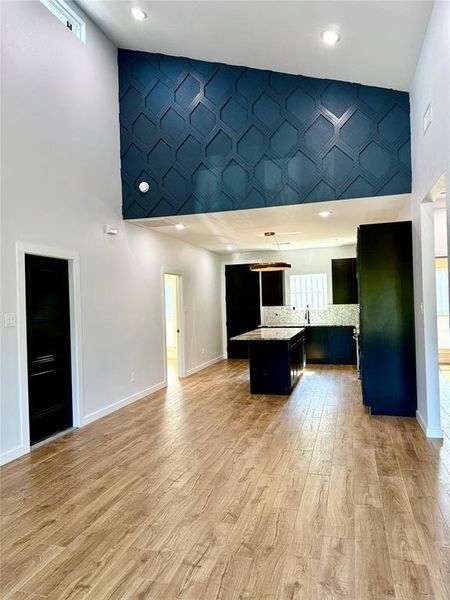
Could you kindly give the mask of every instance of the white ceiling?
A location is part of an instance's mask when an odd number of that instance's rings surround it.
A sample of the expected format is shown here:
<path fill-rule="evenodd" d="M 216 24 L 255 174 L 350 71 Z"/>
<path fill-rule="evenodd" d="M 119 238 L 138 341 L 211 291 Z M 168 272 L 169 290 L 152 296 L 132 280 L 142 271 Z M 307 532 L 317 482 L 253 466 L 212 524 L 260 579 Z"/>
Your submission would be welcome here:
<path fill-rule="evenodd" d="M 361 224 L 405 220 L 410 218 L 410 194 L 336 201 L 214 213 L 155 219 L 137 220 L 132 222 L 218 253 L 228 253 L 227 246 L 232 246 L 232 252 L 274 250 L 278 249 L 276 242 L 263 236 L 265 231 L 275 231 L 282 250 L 291 250 L 346 245 L 356 243 L 357 226 Z M 328 218 L 321 218 L 318 213 L 326 210 L 334 211 Z M 186 227 L 181 230 L 176 229 L 175 223 L 182 223 Z"/>
<path fill-rule="evenodd" d="M 341 1 L 301 0 L 243 1 L 233 0 L 219 1 L 77 0 L 79 4 L 88 14 L 119 47 L 264 69 L 323 78 L 328 78 L 408 91 L 425 32 L 432 5 L 432 0 L 365 0 Z M 320 38 L 320 32 L 328 28 L 337 28 L 343 39 L 334 47 L 325 46 Z M 130 10 L 131 6 L 138 6 L 150 16 L 140 23 L 132 18 Z"/>

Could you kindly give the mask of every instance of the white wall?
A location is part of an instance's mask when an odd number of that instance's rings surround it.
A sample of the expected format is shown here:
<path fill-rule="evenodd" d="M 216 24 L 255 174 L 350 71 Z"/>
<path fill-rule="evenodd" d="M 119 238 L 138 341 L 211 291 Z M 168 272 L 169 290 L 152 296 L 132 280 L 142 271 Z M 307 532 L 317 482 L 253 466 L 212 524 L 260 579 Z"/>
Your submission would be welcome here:
<path fill-rule="evenodd" d="M 224 264 L 244 264 L 259 261 L 272 261 L 283 260 L 288 262 L 292 265 L 291 269 L 285 271 L 285 304 L 290 304 L 289 276 L 294 275 L 326 273 L 328 286 L 328 303 L 332 305 L 332 283 L 331 260 L 334 258 L 347 258 L 356 257 L 356 245 L 348 245 L 319 248 L 313 248 L 276 252 L 278 251 L 234 253 L 229 255 L 223 255 L 223 260 Z"/>
<path fill-rule="evenodd" d="M 447 183 L 450 172 L 450 2 L 436 0 L 434 6 L 410 91 L 412 148 L 412 205 L 414 241 L 416 341 L 418 388 L 418 419 L 429 435 L 440 435 L 438 374 L 437 363 L 437 341 L 434 280 L 434 271 L 431 267 L 434 256 L 433 223 L 433 210 L 423 206 L 422 202 L 441 176 L 447 172 Z M 427 132 L 423 134 L 423 116 L 429 101 L 432 105 L 432 123 Z"/>
<path fill-rule="evenodd" d="M 447 235 L 447 212 L 445 208 L 439 208 L 434 210 L 434 225 L 435 247 L 435 257 L 446 257 L 448 252 Z"/>
<path fill-rule="evenodd" d="M 87 44 L 83 44 L 70 32 L 39 2 L 2 2 L 2 123 L 1 356 L 1 452 L 3 462 L 22 454 L 18 381 L 18 328 L 3 328 L 3 313 L 17 311 L 16 241 L 77 250 L 80 256 L 84 404 L 82 418 L 93 419 L 117 407 L 128 398 L 134 399 L 161 385 L 164 379 L 162 268 L 183 274 L 186 364 L 187 372 L 222 355 L 220 299 L 221 260 L 219 256 L 165 236 L 121 221 L 119 151 L 117 50 L 90 21 L 87 25 Z M 120 234 L 115 238 L 107 237 L 102 230 L 106 223 L 119 226 Z M 135 383 L 130 383 L 130 372 L 135 371 Z"/>

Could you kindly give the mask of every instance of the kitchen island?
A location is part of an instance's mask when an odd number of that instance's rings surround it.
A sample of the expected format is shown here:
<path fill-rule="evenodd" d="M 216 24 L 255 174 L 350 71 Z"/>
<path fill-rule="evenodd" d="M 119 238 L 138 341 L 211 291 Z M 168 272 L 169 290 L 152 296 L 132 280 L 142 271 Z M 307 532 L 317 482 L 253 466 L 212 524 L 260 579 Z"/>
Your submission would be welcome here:
<path fill-rule="evenodd" d="M 231 338 L 234 341 L 244 341 L 249 343 L 250 389 L 252 394 L 263 394 L 288 395 L 297 382 L 303 370 L 305 363 L 305 328 L 283 327 L 261 327 Z"/>

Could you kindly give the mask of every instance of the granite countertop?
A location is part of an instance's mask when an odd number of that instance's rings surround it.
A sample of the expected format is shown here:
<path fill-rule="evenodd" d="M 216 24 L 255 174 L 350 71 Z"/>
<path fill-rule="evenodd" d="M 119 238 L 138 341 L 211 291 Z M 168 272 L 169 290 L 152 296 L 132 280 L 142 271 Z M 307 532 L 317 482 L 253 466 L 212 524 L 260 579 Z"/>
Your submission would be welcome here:
<path fill-rule="evenodd" d="M 304 327 L 297 328 L 293 327 L 261 327 L 231 338 L 232 341 L 288 341 L 305 330 Z"/>
<path fill-rule="evenodd" d="M 303 327 L 301 328 L 310 327 L 358 327 L 357 325 L 351 324 L 341 324 L 325 323 L 316 322 L 312 323 L 301 323 L 293 325 L 284 324 L 280 325 L 261 325 L 260 328 L 296 328 Z"/>

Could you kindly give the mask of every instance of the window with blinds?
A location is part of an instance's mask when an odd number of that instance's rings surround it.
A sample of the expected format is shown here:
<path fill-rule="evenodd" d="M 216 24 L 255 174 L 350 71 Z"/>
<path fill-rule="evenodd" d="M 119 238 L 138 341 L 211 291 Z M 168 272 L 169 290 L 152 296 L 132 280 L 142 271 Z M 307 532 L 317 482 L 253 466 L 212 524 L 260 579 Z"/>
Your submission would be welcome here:
<path fill-rule="evenodd" d="M 290 277 L 290 287 L 291 305 L 297 309 L 305 309 L 308 307 L 311 309 L 327 309 L 327 275 L 323 273 L 321 274 L 316 274 L 294 275 Z"/>

